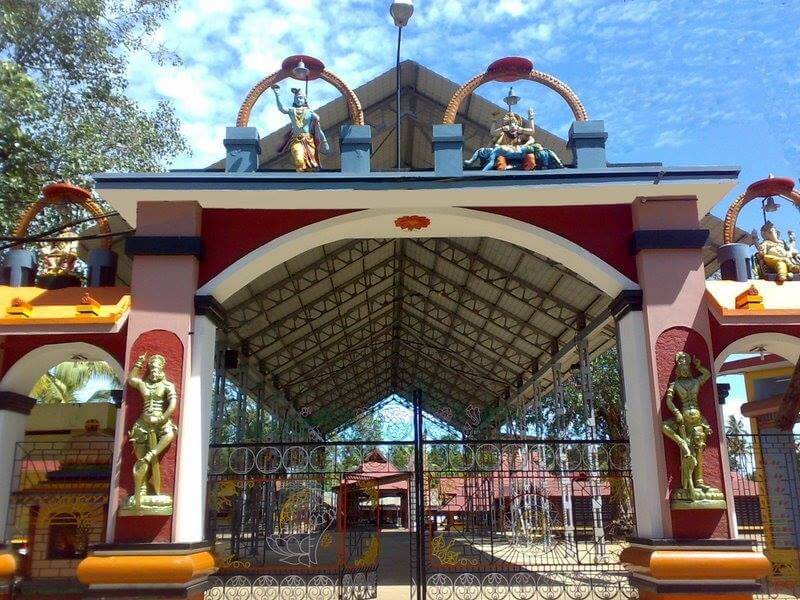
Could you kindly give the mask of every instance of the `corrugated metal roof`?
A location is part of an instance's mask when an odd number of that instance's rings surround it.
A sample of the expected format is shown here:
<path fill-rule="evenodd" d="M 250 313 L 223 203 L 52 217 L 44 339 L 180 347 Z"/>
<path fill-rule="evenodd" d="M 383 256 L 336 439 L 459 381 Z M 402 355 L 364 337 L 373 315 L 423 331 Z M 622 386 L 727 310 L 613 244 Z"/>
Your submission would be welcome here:
<path fill-rule="evenodd" d="M 310 414 L 309 420 L 323 432 L 333 430 L 392 393 L 407 397 L 416 386 L 422 389 L 426 410 L 433 412 L 450 406 L 458 425 L 464 418 L 462 408 L 472 404 L 489 410 L 549 358 L 555 348 L 572 342 L 582 319 L 590 321 L 605 310 L 611 299 L 574 273 L 539 255 L 505 242 L 487 238 L 431 239 L 375 239 L 345 240 L 312 249 L 257 278 L 225 303 L 231 327 L 228 340 L 241 344 L 298 409 Z M 608 335 L 596 347 L 607 346 Z"/>

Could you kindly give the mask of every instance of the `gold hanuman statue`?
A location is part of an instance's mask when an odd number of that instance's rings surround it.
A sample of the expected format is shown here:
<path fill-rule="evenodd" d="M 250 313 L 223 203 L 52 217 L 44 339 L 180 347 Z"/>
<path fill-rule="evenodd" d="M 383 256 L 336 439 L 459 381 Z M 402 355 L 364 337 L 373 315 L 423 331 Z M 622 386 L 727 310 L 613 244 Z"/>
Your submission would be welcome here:
<path fill-rule="evenodd" d="M 171 416 L 176 408 L 178 399 L 175 385 L 167 380 L 164 371 L 166 360 L 162 355 L 157 354 L 149 357 L 145 354 L 139 356 L 126 382 L 141 393 L 143 401 L 143 411 L 128 433 L 137 460 L 133 466 L 134 494 L 127 498 L 120 511 L 121 515 L 172 515 L 172 496 L 161 494 L 161 486 L 160 457 L 174 440 L 177 428 L 171 420 Z M 146 375 L 142 377 L 142 371 L 146 363 L 147 369 Z"/>
<path fill-rule="evenodd" d="M 678 352 L 675 357 L 676 365 L 676 379 L 669 384 L 666 397 L 667 406 L 674 416 L 662 424 L 662 432 L 676 444 L 680 451 L 681 488 L 674 491 L 671 505 L 673 509 L 724 509 L 726 505 L 723 493 L 718 489 L 705 484 L 703 474 L 703 454 L 712 430 L 699 408 L 699 394 L 701 387 L 711 379 L 711 372 L 703 366 L 699 359 L 684 352 Z M 692 366 L 700 373 L 699 377 L 693 377 Z M 676 396 L 682 408 L 677 408 L 674 402 Z"/>

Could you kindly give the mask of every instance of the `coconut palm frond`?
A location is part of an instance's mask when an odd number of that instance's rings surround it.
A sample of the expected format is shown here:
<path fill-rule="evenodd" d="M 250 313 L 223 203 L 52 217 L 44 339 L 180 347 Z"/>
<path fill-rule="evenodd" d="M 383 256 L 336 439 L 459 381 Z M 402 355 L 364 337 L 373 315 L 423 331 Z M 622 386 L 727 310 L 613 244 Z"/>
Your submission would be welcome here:
<path fill-rule="evenodd" d="M 93 378 L 100 377 L 109 379 L 112 387 L 119 387 L 120 383 L 113 369 L 107 363 L 100 361 L 66 361 L 53 368 L 39 379 L 32 390 L 30 395 L 43 403 L 68 403 L 77 401 L 79 392 L 85 388 Z"/>
<path fill-rule="evenodd" d="M 50 373 L 46 373 L 36 382 L 29 395 L 44 404 L 58 404 L 70 402 L 70 396 L 63 383 L 54 378 Z"/>
<path fill-rule="evenodd" d="M 57 379 L 63 382 L 68 389 L 75 390 L 82 388 L 93 378 L 97 376 L 111 377 L 116 381 L 116 376 L 114 371 L 107 363 L 100 361 L 67 361 L 56 366 L 51 372 Z"/>

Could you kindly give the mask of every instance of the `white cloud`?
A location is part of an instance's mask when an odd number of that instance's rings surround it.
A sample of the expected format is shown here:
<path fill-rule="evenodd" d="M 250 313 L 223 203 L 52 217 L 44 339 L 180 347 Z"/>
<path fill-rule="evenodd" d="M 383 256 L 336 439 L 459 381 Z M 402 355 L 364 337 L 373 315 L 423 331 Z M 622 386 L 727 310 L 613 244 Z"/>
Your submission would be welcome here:
<path fill-rule="evenodd" d="M 797 31 L 796 15 L 767 3 L 732 3 L 721 0 L 559 0 L 547 2 L 540 0 L 417 0 L 413 19 L 403 34 L 403 58 L 412 58 L 458 83 L 468 79 L 502 56 L 521 54 L 570 85 L 579 94 L 592 118 L 605 118 L 614 160 L 650 160 L 654 149 L 681 162 L 685 144 L 700 127 L 706 131 L 722 123 L 747 123 L 756 115 L 773 126 L 790 164 L 800 169 L 797 124 L 800 120 L 800 84 L 792 40 Z M 164 96 L 174 103 L 196 155 L 176 160 L 175 166 L 204 166 L 222 157 L 224 125 L 232 125 L 244 95 L 260 78 L 277 69 L 284 57 L 298 52 L 317 56 L 353 88 L 393 67 L 396 31 L 388 14 L 389 0 L 269 0 L 261 3 L 242 0 L 185 0 L 157 34 L 156 38 L 177 51 L 185 63 L 178 68 L 156 66 L 145 53 L 135 56 L 130 65 L 130 94 L 149 108 Z M 558 96 L 533 84 L 522 83 L 514 88 L 523 96 L 523 104 L 537 106 L 537 119 L 544 128 L 560 129 L 570 114 Z M 271 97 L 265 96 L 253 112 L 253 123 L 265 135 L 283 124 L 285 117 L 277 112 Z M 311 82 L 311 104 L 322 104 L 337 94 L 323 82 Z M 486 86 L 478 92 L 499 101 L 507 88 Z M 757 158 L 758 148 L 745 154 Z M 717 18 L 722 9 L 726 20 Z"/>

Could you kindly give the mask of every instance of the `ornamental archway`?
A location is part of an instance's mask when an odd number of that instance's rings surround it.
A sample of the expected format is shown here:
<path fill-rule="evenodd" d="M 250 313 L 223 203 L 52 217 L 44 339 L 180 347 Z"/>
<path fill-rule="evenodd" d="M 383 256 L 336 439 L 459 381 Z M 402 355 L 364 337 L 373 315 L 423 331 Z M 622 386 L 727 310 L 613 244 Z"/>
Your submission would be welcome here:
<path fill-rule="evenodd" d="M 414 213 L 399 212 L 395 209 L 372 209 L 353 212 L 302 227 L 268 242 L 234 262 L 197 290 L 199 295 L 212 295 L 221 303 L 261 274 L 315 247 L 344 239 L 373 238 L 456 237 L 481 237 L 490 232 L 492 237 L 543 255 L 577 273 L 610 296 L 615 296 L 624 290 L 634 290 L 640 287 L 617 268 L 599 258 L 578 244 L 540 227 L 512 218 L 484 211 L 447 207 L 424 210 L 419 214 L 430 221 L 424 228 L 404 229 L 396 223 L 397 219 Z"/>
<path fill-rule="evenodd" d="M 598 595 L 629 590 L 616 557 L 635 524 L 624 416 L 614 424 L 592 407 L 591 359 L 615 347 L 611 297 L 637 284 L 575 243 L 537 227 L 500 215 L 448 208 L 400 214 L 390 210 L 357 211 L 281 236 L 242 258 L 198 290 L 219 300 L 226 319 L 217 342 L 216 394 L 209 477 L 211 533 L 218 543 L 221 570 L 214 582 L 226 592 L 257 595 L 265 589 L 302 589 L 309 595 L 338 593 L 371 597 L 396 574 L 386 570 L 393 556 L 410 554 L 410 580 L 418 597 L 457 596 L 474 587 L 486 598 L 544 587 L 566 598 L 577 586 Z M 413 441 L 337 436 L 392 394 L 403 397 L 415 420 Z M 390 518 L 381 512 L 386 498 L 398 498 Z M 297 574 L 285 565 L 298 559 L 304 568 Z"/>

